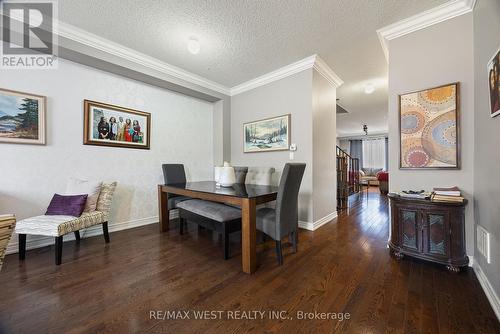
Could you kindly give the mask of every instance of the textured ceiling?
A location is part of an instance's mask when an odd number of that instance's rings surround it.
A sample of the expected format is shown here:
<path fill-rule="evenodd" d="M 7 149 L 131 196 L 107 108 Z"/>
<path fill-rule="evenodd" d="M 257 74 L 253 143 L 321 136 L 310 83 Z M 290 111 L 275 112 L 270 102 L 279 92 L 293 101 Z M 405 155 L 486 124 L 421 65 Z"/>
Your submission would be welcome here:
<path fill-rule="evenodd" d="M 351 113 L 338 116 L 338 134 L 343 135 L 361 132 L 361 124 L 367 124 L 371 132 L 387 131 L 387 84 L 387 65 L 376 33 L 377 29 L 446 2 L 442 0 L 270 0 L 263 1 L 243 0 L 171 0 L 167 1 L 155 0 L 140 1 L 132 0 L 59 0 L 59 16 L 60 20 L 204 77 L 229 87 L 234 86 L 311 55 L 318 54 L 346 83 L 338 90 L 339 103 Z M 199 55 L 191 55 L 185 47 L 189 36 L 196 36 L 202 45 Z M 363 82 L 375 82 L 376 90 L 372 95 L 363 94 Z"/>

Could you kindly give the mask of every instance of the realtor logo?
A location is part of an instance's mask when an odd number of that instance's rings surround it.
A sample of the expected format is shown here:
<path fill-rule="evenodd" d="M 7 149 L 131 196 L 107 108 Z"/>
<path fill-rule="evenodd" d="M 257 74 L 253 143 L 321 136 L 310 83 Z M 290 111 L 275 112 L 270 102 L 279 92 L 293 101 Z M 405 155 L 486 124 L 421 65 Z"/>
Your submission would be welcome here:
<path fill-rule="evenodd" d="M 55 1 L 37 2 L 24 0 L 24 1 L 15 0 L 5 1 L 0 1 L 1 27 L 2 43 L 0 68 L 5 69 L 30 69 L 34 68 L 39 69 L 55 68 L 57 62 L 56 49 L 55 19 L 55 15 L 57 7 Z"/>

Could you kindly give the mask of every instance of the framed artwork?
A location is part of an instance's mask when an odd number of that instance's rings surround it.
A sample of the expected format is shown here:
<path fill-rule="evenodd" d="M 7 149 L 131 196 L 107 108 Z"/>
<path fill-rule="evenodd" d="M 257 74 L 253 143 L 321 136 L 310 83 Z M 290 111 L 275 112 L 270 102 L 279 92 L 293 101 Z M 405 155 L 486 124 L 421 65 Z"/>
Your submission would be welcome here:
<path fill-rule="evenodd" d="M 399 95 L 400 152 L 400 169 L 460 169 L 459 120 L 459 82 L 420 91 Z"/>
<path fill-rule="evenodd" d="M 489 95 L 490 105 L 490 113 L 491 117 L 494 117 L 500 115 L 500 50 L 499 48 L 493 57 L 489 62 L 487 66 L 488 76 L 489 89 L 490 97 Z"/>
<path fill-rule="evenodd" d="M 290 140 L 290 128 L 291 114 L 275 117 L 247 123 L 243 124 L 244 146 L 244 153 L 289 150 Z"/>
<path fill-rule="evenodd" d="M 93 101 L 84 100 L 84 144 L 127 148 L 146 149 L 150 149 L 151 117 L 150 113 L 140 111 Z"/>
<path fill-rule="evenodd" d="M 38 144 L 45 144 L 45 124 L 46 102 L 46 97 L 22 92 L 0 89 L 0 142 L 11 143 Z"/>

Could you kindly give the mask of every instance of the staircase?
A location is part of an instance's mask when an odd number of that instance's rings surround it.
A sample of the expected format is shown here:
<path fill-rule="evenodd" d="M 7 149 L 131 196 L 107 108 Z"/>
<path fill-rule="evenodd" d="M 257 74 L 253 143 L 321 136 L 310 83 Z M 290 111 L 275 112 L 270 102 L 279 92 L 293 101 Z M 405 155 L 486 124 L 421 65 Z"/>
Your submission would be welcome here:
<path fill-rule="evenodd" d="M 344 209 L 348 207 L 348 197 L 352 194 L 360 192 L 359 167 L 359 158 L 353 158 L 346 152 L 337 146 L 336 148 L 337 166 L 337 209 Z"/>

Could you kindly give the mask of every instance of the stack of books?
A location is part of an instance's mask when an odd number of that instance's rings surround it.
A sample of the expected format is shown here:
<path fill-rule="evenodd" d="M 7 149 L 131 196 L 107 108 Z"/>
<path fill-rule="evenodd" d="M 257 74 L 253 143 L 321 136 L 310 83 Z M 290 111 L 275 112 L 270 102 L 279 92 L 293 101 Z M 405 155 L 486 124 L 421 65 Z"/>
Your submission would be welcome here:
<path fill-rule="evenodd" d="M 435 202 L 463 202 L 464 198 L 461 195 L 460 189 L 459 188 L 455 186 L 456 187 L 444 188 L 434 188 L 432 193 L 431 200 Z"/>

